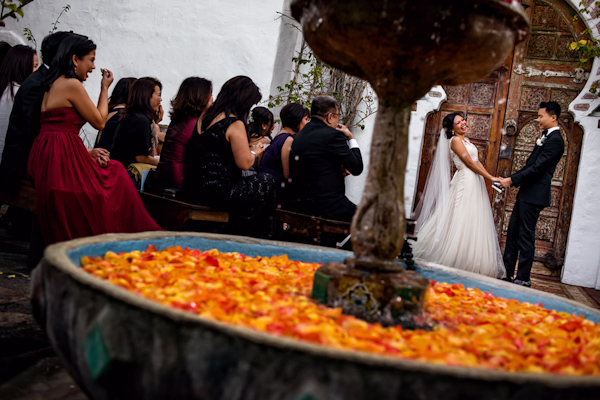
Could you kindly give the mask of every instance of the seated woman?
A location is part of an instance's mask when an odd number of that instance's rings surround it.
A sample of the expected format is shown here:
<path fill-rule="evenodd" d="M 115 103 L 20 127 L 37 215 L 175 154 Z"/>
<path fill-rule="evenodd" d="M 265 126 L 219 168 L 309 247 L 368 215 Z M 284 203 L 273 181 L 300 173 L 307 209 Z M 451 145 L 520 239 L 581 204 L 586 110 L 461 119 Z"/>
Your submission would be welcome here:
<path fill-rule="evenodd" d="M 197 130 L 201 123 L 200 117 L 213 102 L 212 89 L 212 83 L 204 78 L 190 77 L 183 81 L 175 97 L 171 103 L 171 122 L 168 128 L 159 163 L 157 169 L 152 178 L 150 190 L 157 194 L 162 194 L 163 190 L 168 188 L 181 189 L 184 176 L 184 157 L 186 148 L 196 127 Z"/>
<path fill-rule="evenodd" d="M 103 148 L 112 153 L 113 144 L 116 130 L 123 112 L 128 98 L 130 87 L 137 78 L 130 77 L 128 78 L 123 78 L 118 81 L 109 99 L 108 106 L 109 110 L 107 120 L 103 129 L 98 134 L 94 148 Z"/>
<path fill-rule="evenodd" d="M 289 155 L 294 137 L 310 120 L 308 108 L 296 103 L 291 103 L 281 108 L 280 117 L 283 128 L 275 137 L 263 155 L 258 171 L 271 174 L 276 179 L 277 199 L 280 202 L 284 201 L 283 196 L 285 183 L 289 178 Z"/>
<path fill-rule="evenodd" d="M 37 69 L 38 59 L 36 52 L 33 48 L 23 45 L 17 45 L 9 49 L 0 67 L 0 158 L 1 160 L 4 147 L 7 130 L 15 96 L 20 86 L 30 74 Z"/>
<path fill-rule="evenodd" d="M 264 150 L 258 145 L 249 145 L 246 127 L 246 122 L 251 107 L 261 99 L 260 89 L 248 77 L 240 76 L 231 79 L 225 83 L 215 101 L 201 118 L 200 130 L 195 129 L 185 154 L 186 168 L 182 189 L 185 198 L 193 203 L 205 205 L 231 213 L 228 226 L 231 233 L 267 238 L 271 236 L 274 224 L 275 201 L 274 181 L 271 175 L 259 174 L 243 177 L 241 172 L 250 168 L 254 164 L 255 158 Z"/>
<path fill-rule="evenodd" d="M 268 109 L 264 107 L 254 107 L 248 126 L 248 142 L 251 146 L 256 144 L 264 150 L 271 144 L 271 134 L 275 125 L 275 119 L 272 112 Z M 254 161 L 254 165 L 247 171 L 242 171 L 242 176 L 248 176 L 256 174 L 262 155 L 261 153 Z"/>
<path fill-rule="evenodd" d="M 291 103 L 281 109 L 279 116 L 283 128 L 275 137 L 263 155 L 258 171 L 270 174 L 275 178 L 275 186 L 277 193 L 277 204 L 285 203 L 285 184 L 290 177 L 290 152 L 294 138 L 310 120 L 310 111 L 301 104 Z"/>
<path fill-rule="evenodd" d="M 158 165 L 158 160 L 154 157 L 155 151 L 152 141 L 152 124 L 158 117 L 160 110 L 162 84 L 156 78 L 145 77 L 136 80 L 131 86 L 129 97 L 115 133 L 115 137 L 113 145 L 112 158 L 122 163 L 126 168 L 133 163 L 144 163 L 154 166 Z"/>
<path fill-rule="evenodd" d="M 250 122 L 248 125 L 248 130 L 249 144 L 251 145 L 260 143 L 269 144 L 272 140 L 271 136 L 274 126 L 274 117 L 271 111 L 266 108 L 261 106 L 257 106 L 252 110 L 251 115 Z"/>
<path fill-rule="evenodd" d="M 274 116 L 266 107 L 258 106 L 252 110 L 250 122 L 248 125 L 248 136 L 249 144 L 253 145 L 257 144 L 265 150 L 270 145 L 271 139 L 271 133 L 274 127 Z M 258 155 L 254 164 L 248 171 L 242 171 L 242 175 L 245 176 L 256 174 L 259 164 L 260 164 L 262 155 Z"/>
<path fill-rule="evenodd" d="M 74 34 L 63 40 L 51 65 L 44 85 L 46 90 L 41 107 L 41 130 L 33 144 L 28 163 L 28 172 L 36 189 L 36 209 L 45 245 L 70 239 L 106 233 L 122 233 L 161 230 L 146 210 L 121 163 L 109 160 L 107 151 L 103 149 L 86 150 L 79 135 L 82 125 L 88 122 L 98 130 L 103 129 L 108 112 L 108 88 L 113 80 L 112 72 L 102 69 L 101 89 L 97 107 L 92 102 L 82 84 L 95 68 L 95 44 L 86 37 Z"/>
<path fill-rule="evenodd" d="M 166 132 L 161 131 L 159 124 L 162 120 L 164 115 L 164 111 L 161 104 L 159 106 L 159 110 L 156 117 L 153 120 L 151 126 L 151 152 L 155 157 L 160 156 L 165 139 L 166 135 Z"/>

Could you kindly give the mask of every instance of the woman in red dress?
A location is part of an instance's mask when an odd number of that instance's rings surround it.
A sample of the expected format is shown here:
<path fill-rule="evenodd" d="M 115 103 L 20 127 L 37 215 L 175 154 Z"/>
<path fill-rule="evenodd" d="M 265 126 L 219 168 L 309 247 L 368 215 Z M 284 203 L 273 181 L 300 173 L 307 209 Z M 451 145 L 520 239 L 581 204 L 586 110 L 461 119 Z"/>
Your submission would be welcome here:
<path fill-rule="evenodd" d="M 200 130 L 201 122 L 200 117 L 213 102 L 212 83 L 208 80 L 198 77 L 189 77 L 184 80 L 171 104 L 171 122 L 167 130 L 165 141 L 162 149 L 159 163 L 149 190 L 157 194 L 162 195 L 164 189 L 181 189 L 184 176 L 185 160 L 185 152 L 196 125 Z M 146 181 L 146 186 L 150 182 Z"/>
<path fill-rule="evenodd" d="M 80 128 L 87 122 L 100 131 L 104 126 L 108 111 L 107 91 L 114 78 L 110 71 L 102 69 L 101 90 L 97 107 L 92 102 L 82 84 L 95 68 L 95 44 L 85 36 L 73 35 L 62 42 L 52 63 L 45 85 L 46 92 L 42 101 L 41 128 L 39 136 L 35 139 L 28 162 L 28 172 L 36 190 L 36 209 L 45 244 L 105 233 L 124 233 L 157 230 L 161 229 L 147 212 L 122 163 L 110 160 L 108 151 L 98 148 L 91 150 L 86 149 L 79 136 Z"/>

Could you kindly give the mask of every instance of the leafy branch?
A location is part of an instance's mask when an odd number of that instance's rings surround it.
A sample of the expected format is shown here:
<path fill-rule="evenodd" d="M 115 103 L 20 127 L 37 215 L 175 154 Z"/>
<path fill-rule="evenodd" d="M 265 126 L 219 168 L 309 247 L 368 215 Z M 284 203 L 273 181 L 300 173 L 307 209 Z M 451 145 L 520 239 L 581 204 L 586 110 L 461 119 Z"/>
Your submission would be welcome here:
<path fill-rule="evenodd" d="M 62 8 L 62 10 L 55 21 L 52 25 L 52 29 L 48 32 L 51 34 L 57 31 L 59 22 L 60 19 L 63 14 L 64 13 L 70 10 L 71 6 L 68 4 Z"/>
<path fill-rule="evenodd" d="M 590 36 L 589 40 L 584 39 L 567 44 L 568 49 L 577 53 L 579 57 L 578 64 L 579 67 L 585 67 L 595 58 L 600 56 L 600 41 L 592 37 L 593 32 L 589 29 L 585 29 L 581 34 Z M 600 9 L 600 1 L 590 2 L 587 0 L 581 0 L 579 5 L 581 13 L 591 15 L 593 8 Z M 596 82 L 591 85 L 589 92 L 593 93 L 597 93 L 598 87 L 598 82 Z M 581 18 L 577 15 L 573 15 L 573 21 L 576 22 Z"/>
<path fill-rule="evenodd" d="M 51 24 L 52 27 L 49 32 L 51 34 L 55 33 L 58 29 L 59 20 L 63 14 L 64 13 L 70 10 L 71 7 L 68 3 L 66 6 L 62 7 L 62 9 L 54 23 Z M 37 42 L 30 28 L 24 28 L 23 33 L 27 40 L 33 42 L 35 48 L 37 49 Z"/>
<path fill-rule="evenodd" d="M 366 81 L 346 74 L 332 67 L 318 59 L 303 39 L 297 56 L 292 58 L 293 66 L 293 76 L 291 80 L 283 85 L 277 87 L 279 94 L 275 96 L 271 95 L 267 105 L 270 108 L 289 103 L 298 103 L 310 108 L 313 97 L 328 95 L 335 97 L 340 102 L 340 122 L 350 127 L 365 128 L 364 121 L 368 117 L 376 112 L 374 93 Z"/>
<path fill-rule="evenodd" d="M 350 128 L 357 127 L 364 130 L 364 120 L 376 112 L 376 102 L 374 92 L 366 81 L 346 74 L 332 67 L 318 59 L 303 39 L 296 57 L 292 58 L 293 67 L 292 71 L 293 75 L 292 79 L 283 85 L 276 87 L 279 93 L 275 96 L 270 95 L 266 106 L 271 108 L 290 103 L 299 103 L 310 109 L 313 98 L 322 95 L 329 95 L 335 97 L 340 102 L 340 121 Z M 295 20 L 284 13 L 276 13 L 288 26 L 301 31 Z"/>
<path fill-rule="evenodd" d="M 23 17 L 24 15 L 22 8 L 26 5 L 32 2 L 34 0 L 0 0 L 0 26 L 4 27 L 5 25 L 4 20 L 9 17 L 18 19 L 18 16 Z"/>

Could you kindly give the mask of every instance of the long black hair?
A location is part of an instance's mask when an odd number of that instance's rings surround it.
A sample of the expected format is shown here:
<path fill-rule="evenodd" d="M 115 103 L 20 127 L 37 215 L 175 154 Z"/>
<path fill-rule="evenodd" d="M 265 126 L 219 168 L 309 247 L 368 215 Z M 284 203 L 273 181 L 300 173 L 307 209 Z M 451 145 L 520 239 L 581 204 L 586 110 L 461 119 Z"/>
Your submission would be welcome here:
<path fill-rule="evenodd" d="M 263 130 L 262 125 L 267 123 L 267 132 L 270 132 L 271 127 L 274 125 L 274 117 L 271 111 L 264 107 L 258 106 L 253 109 L 251 115 L 251 120 L 248 125 L 248 138 L 261 138 Z M 271 138 L 269 133 L 268 137 Z"/>
<path fill-rule="evenodd" d="M 42 60 L 45 65 L 50 66 L 55 57 L 61 42 L 66 38 L 72 35 L 77 35 L 71 32 L 59 31 L 52 34 L 47 35 L 43 40 L 41 46 L 41 50 Z"/>
<path fill-rule="evenodd" d="M 47 92 L 56 79 L 63 75 L 67 78 L 75 78 L 81 81 L 81 79 L 76 75 L 72 57 L 74 54 L 77 58 L 81 59 L 96 49 L 96 45 L 86 36 L 76 34 L 72 34 L 63 39 L 59 46 L 55 56 L 50 66 L 50 69 L 47 77 L 44 83 L 44 88 Z"/>
<path fill-rule="evenodd" d="M 158 79 L 151 77 L 143 77 L 134 81 L 129 91 L 129 94 L 125 109 L 121 115 L 121 120 L 125 119 L 134 114 L 139 113 L 148 117 L 151 121 L 155 121 L 158 116 L 158 112 L 153 109 L 150 103 L 150 101 L 157 85 L 162 91 L 162 84 Z"/>
<path fill-rule="evenodd" d="M 237 76 L 227 81 L 223 86 L 216 99 L 203 116 L 202 121 L 201 130 L 203 133 L 210 124 L 219 114 L 224 113 L 226 118 L 233 114 L 239 120 L 240 120 L 246 125 L 251 107 L 255 104 L 259 102 L 262 96 L 260 90 L 249 77 L 243 76 Z"/>
<path fill-rule="evenodd" d="M 302 121 L 305 117 L 309 116 L 310 111 L 304 106 L 300 104 L 296 103 L 290 103 L 283 107 L 280 113 L 280 117 L 283 127 L 287 127 L 291 129 L 297 133 L 299 130 L 299 126 Z"/>
<path fill-rule="evenodd" d="M 131 77 L 122 78 L 118 81 L 113 90 L 109 99 L 108 104 L 108 108 L 109 110 L 113 109 L 116 105 L 123 104 L 127 103 L 129 93 L 131 86 L 136 79 L 137 78 Z"/>
<path fill-rule="evenodd" d="M 13 84 L 21 84 L 33 71 L 33 57 L 36 53 L 34 49 L 28 46 L 22 45 L 16 45 L 8 51 L 4 59 L 0 68 L 0 95 L 4 94 L 5 90 L 9 88 L 11 97 L 13 100 L 14 98 Z"/>
<path fill-rule="evenodd" d="M 212 93 L 212 82 L 204 78 L 196 77 L 187 77 L 181 84 L 175 97 L 171 102 L 171 107 L 170 116 L 172 121 L 177 121 L 187 117 L 191 117 L 196 118 L 201 116 L 207 109 Z"/>
<path fill-rule="evenodd" d="M 447 139 L 451 139 L 454 135 L 453 128 L 454 130 L 454 120 L 456 116 L 461 116 L 461 114 L 457 113 L 453 113 L 449 114 L 443 119 L 442 126 L 445 130 L 445 132 Z"/>

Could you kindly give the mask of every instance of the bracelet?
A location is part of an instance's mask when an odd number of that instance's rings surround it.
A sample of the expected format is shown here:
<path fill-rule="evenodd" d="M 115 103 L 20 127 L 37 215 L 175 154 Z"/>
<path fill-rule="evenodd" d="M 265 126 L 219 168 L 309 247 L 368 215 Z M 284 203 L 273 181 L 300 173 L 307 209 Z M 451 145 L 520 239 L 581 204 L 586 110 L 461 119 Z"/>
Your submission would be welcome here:
<path fill-rule="evenodd" d="M 256 153 L 255 152 L 251 150 L 250 152 L 255 156 L 256 156 Z"/>

